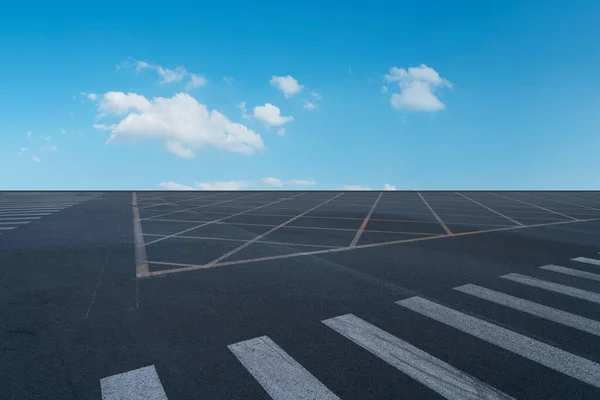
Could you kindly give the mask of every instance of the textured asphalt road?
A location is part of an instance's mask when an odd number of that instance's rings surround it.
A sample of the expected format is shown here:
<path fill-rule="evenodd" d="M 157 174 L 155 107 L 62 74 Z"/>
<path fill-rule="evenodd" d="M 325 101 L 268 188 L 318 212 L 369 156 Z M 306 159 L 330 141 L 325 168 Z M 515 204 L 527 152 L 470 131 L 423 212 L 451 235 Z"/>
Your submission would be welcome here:
<path fill-rule="evenodd" d="M 269 399 L 269 391 L 227 347 L 266 335 L 334 395 L 344 399 L 439 399 L 445 396 L 320 322 L 350 313 L 504 394 L 521 399 L 600 399 L 600 387 L 584 381 L 583 372 L 595 377 L 593 368 L 577 373 L 577 362 L 600 363 L 600 333 L 593 323 L 588 332 L 464 293 L 453 288 L 472 284 L 550 307 L 552 316 L 559 310 L 600 322 L 600 303 L 518 283 L 502 276 L 516 273 L 560 284 L 600 296 L 600 266 L 572 259 L 579 257 L 600 259 L 600 192 L 497 193 L 502 196 L 463 192 L 478 203 L 464 199 L 462 212 L 443 205 L 463 198 L 453 193 L 422 193 L 423 197 L 454 235 L 446 235 L 443 227 L 415 193 L 384 194 L 355 249 L 337 251 L 351 243 L 379 193 L 348 193 L 231 255 L 228 265 L 136 278 L 131 192 L 111 192 L 86 195 L 85 200 L 2 232 L 0 239 L 0 399 L 112 399 L 119 395 L 119 380 L 105 381 L 105 393 L 100 380 L 152 365 L 167 399 Z M 249 192 L 197 194 L 137 193 L 146 243 L 237 212 L 237 217 L 190 231 L 187 238 L 169 238 L 145 248 L 150 271 L 164 271 L 186 265 L 204 265 L 337 194 L 317 191 L 248 213 L 242 211 L 296 195 L 292 193 L 269 192 L 242 199 Z M 473 335 L 473 325 L 455 327 L 395 303 L 415 297 L 422 298 L 532 339 L 511 339 L 526 352 L 536 348 L 532 340 L 575 355 L 575 364 L 543 365 L 552 359 L 535 360 Z M 10 222 L 16 194 L 0 193 L 0 221 Z M 18 203 L 54 204 L 58 201 L 46 194 L 20 193 Z M 550 264 L 593 274 L 583 277 L 538 268 Z M 416 238 L 426 239 L 373 247 L 363 245 Z M 180 210 L 227 200 L 232 201 L 189 211 Z M 262 261 L 234 262 L 275 256 Z"/>

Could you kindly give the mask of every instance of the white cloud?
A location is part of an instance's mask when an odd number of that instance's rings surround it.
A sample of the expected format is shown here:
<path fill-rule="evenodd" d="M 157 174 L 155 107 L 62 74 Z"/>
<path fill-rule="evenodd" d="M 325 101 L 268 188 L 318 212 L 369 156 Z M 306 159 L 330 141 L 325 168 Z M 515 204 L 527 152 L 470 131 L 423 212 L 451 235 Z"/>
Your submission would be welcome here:
<path fill-rule="evenodd" d="M 265 103 L 265 106 L 258 106 L 254 107 L 253 114 L 256 119 L 262 121 L 268 125 L 275 126 L 279 126 L 294 120 L 292 116 L 281 116 L 279 108 L 269 103 Z"/>
<path fill-rule="evenodd" d="M 32 157 L 32 161 L 38 163 L 42 161 L 38 158 L 39 157 L 34 156 Z"/>
<path fill-rule="evenodd" d="M 170 181 L 168 182 L 162 182 L 157 186 L 163 189 L 170 190 L 194 190 L 194 188 L 190 186 L 185 185 Z"/>
<path fill-rule="evenodd" d="M 19 152 L 18 151 L 17 155 L 22 156 L 29 150 L 26 148 L 21 148 Z"/>
<path fill-rule="evenodd" d="M 45 146 L 40 149 L 42 151 L 49 151 L 53 152 L 57 150 L 59 148 L 55 145 L 51 145 L 49 146 Z"/>
<path fill-rule="evenodd" d="M 253 183 L 246 181 L 218 181 L 216 182 L 199 182 L 195 183 L 195 186 L 204 190 L 226 190 L 224 191 L 231 190 L 240 190 L 248 188 L 253 186 Z"/>
<path fill-rule="evenodd" d="M 317 105 L 309 101 L 305 101 L 303 107 L 308 110 L 315 110 L 317 107 Z"/>
<path fill-rule="evenodd" d="M 271 81 L 270 79 L 270 84 L 278 89 L 283 92 L 285 97 L 288 98 L 298 93 L 302 90 L 304 86 L 299 84 L 297 80 L 288 74 L 287 76 L 272 76 Z"/>
<path fill-rule="evenodd" d="M 29 132 L 26 133 L 27 138 L 31 138 L 32 134 L 33 133 L 29 131 Z"/>
<path fill-rule="evenodd" d="M 245 102 L 242 102 L 236 106 L 241 112 L 241 117 L 244 119 L 252 120 L 252 118 L 248 113 L 247 109 L 246 104 Z"/>
<path fill-rule="evenodd" d="M 283 187 L 283 182 L 279 179 L 271 177 L 266 177 L 268 178 L 263 178 L 262 181 L 265 184 L 272 187 Z"/>
<path fill-rule="evenodd" d="M 202 76 L 194 74 L 190 74 L 190 79 L 186 85 L 186 90 L 190 90 L 197 87 L 201 87 L 206 85 L 207 83 L 207 79 Z"/>
<path fill-rule="evenodd" d="M 62 129 L 60 130 L 61 134 L 65 135 L 67 133 L 65 129 Z"/>
<path fill-rule="evenodd" d="M 223 79 L 223 81 L 230 85 L 233 84 L 234 79 L 232 77 L 228 76 L 224 76 Z"/>
<path fill-rule="evenodd" d="M 180 158 L 190 158 L 194 157 L 194 153 L 191 149 L 183 147 L 181 143 L 176 141 L 166 140 L 165 147 L 168 152 Z"/>
<path fill-rule="evenodd" d="M 389 191 L 393 191 L 397 190 L 396 187 L 396 186 L 386 183 L 384 186 L 384 190 Z"/>
<path fill-rule="evenodd" d="M 384 85 L 383 85 L 381 89 L 381 91 L 384 95 L 385 94 L 388 92 L 388 87 Z"/>
<path fill-rule="evenodd" d="M 177 142 L 191 150 L 211 146 L 225 151 L 248 154 L 252 154 L 257 150 L 264 148 L 264 144 L 260 135 L 241 124 L 232 122 L 227 117 L 215 110 L 209 111 L 207 107 L 186 93 L 179 93 L 170 98 L 157 97 L 150 101 L 144 97 L 133 93 L 125 94 L 121 92 L 109 92 L 103 96 L 100 106 L 101 112 L 117 115 L 128 113 L 120 122 L 111 125 L 101 124 L 93 124 L 96 129 L 112 131 L 112 134 L 107 143 L 112 143 L 116 138 L 149 139 Z"/>
<path fill-rule="evenodd" d="M 319 93 L 315 91 L 311 91 L 310 93 L 315 99 L 320 100 L 321 100 L 323 96 Z"/>
<path fill-rule="evenodd" d="M 433 112 L 445 109 L 445 105 L 439 100 L 435 94 L 436 89 L 444 87 L 452 87 L 451 83 L 440 76 L 438 72 L 422 63 L 419 67 L 410 67 L 406 70 L 401 68 L 392 67 L 387 75 L 383 76 L 387 82 L 397 82 L 400 88 L 400 93 L 393 93 L 390 100 L 392 106 L 399 110 L 405 110 Z"/>
<path fill-rule="evenodd" d="M 277 130 L 277 135 L 282 136 L 284 136 L 286 132 L 286 129 L 285 128 L 281 128 Z"/>
<path fill-rule="evenodd" d="M 372 190 L 368 187 L 367 187 L 359 185 L 344 185 L 342 189 L 346 191 L 355 191 L 368 190 Z"/>
<path fill-rule="evenodd" d="M 288 180 L 290 181 L 286 181 L 286 184 L 297 186 L 316 186 L 316 181 L 312 180 Z"/>
<path fill-rule="evenodd" d="M 97 94 L 94 93 L 80 92 L 81 95 L 86 97 L 90 100 L 92 101 L 96 101 L 98 97 Z"/>

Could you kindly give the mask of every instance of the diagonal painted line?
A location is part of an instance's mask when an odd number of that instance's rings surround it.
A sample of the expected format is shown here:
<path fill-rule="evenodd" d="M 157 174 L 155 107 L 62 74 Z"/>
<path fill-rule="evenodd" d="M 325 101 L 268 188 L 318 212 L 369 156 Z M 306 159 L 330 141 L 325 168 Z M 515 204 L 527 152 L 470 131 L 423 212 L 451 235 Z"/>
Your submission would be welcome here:
<path fill-rule="evenodd" d="M 420 193 L 417 193 L 418 195 L 436 219 L 446 232 L 449 236 L 450 235 L 452 234 L 451 230 L 447 227 L 443 221 L 439 216 L 433 209 Z"/>
<path fill-rule="evenodd" d="M 237 197 L 233 199 L 230 199 L 217 202 L 199 206 L 197 206 L 185 209 L 179 210 L 174 211 L 161 214 L 152 216 L 152 217 L 143 218 L 141 219 L 142 221 L 174 214 L 180 212 L 182 212 L 194 210 L 215 205 L 234 201 L 262 194 L 263 193 L 253 193 L 253 194 L 246 196 Z"/>
<path fill-rule="evenodd" d="M 523 224 L 499 212 L 494 210 L 475 200 L 467 196 L 457 192 L 455 192 L 456 194 L 461 196 L 486 209 L 510 221 L 520 226 L 524 226 Z"/>
<path fill-rule="evenodd" d="M 360 227 L 352 241 L 349 247 L 354 247 L 356 246 L 372 215 L 383 194 L 383 192 L 381 192 L 375 201 Z"/>
<path fill-rule="evenodd" d="M 214 194 L 206 196 L 197 196 L 180 200 L 168 202 L 149 205 L 144 206 L 139 208 L 144 210 L 147 209 L 164 205 L 175 205 L 181 203 L 190 201 L 194 201 L 200 199 L 208 198 L 213 197 L 224 194 L 222 193 L 216 193 L 218 194 Z"/>
<path fill-rule="evenodd" d="M 201 227 L 217 223 L 224 220 L 256 210 L 262 208 L 285 201 L 298 197 L 302 195 L 307 194 L 304 192 L 291 197 L 280 199 L 276 201 L 269 203 L 247 210 L 218 219 L 201 224 L 167 236 L 155 240 L 145 244 L 148 246 L 162 241 L 191 231 Z"/>
<path fill-rule="evenodd" d="M 572 217 L 565 214 L 560 213 L 540 206 L 520 200 L 516 199 L 490 192 L 490 194 L 510 200 L 515 201 L 534 207 L 541 209 L 548 212 L 568 218 L 572 220 L 577 220 L 577 218 Z"/>
<path fill-rule="evenodd" d="M 588 209 L 598 211 L 600 211 L 600 209 L 587 206 L 573 203 L 567 202 L 562 201 L 544 197 L 533 195 L 526 193 L 521 193 L 519 194 L 524 195 L 536 198 L 552 201 L 568 205 L 571 205 Z"/>
<path fill-rule="evenodd" d="M 213 266 L 248 246 L 253 243 L 262 239 L 271 233 L 281 228 L 299 218 L 320 207 L 339 197 L 343 195 L 343 192 L 314 207 L 294 217 L 262 234 L 247 242 L 235 249 L 221 256 L 207 264 L 209 266 Z"/>

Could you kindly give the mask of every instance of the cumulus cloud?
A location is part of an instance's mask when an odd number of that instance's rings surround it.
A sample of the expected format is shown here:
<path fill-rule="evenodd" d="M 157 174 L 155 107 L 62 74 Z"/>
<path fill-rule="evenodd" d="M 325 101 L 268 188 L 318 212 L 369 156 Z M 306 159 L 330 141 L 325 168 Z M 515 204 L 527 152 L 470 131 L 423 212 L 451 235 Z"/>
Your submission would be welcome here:
<path fill-rule="evenodd" d="M 435 91 L 444 87 L 452 88 L 452 84 L 447 80 L 441 77 L 438 72 L 422 63 L 419 67 L 411 67 L 405 69 L 394 67 L 390 68 L 389 74 L 384 75 L 385 80 L 390 83 L 397 83 L 400 89 L 400 93 L 393 93 L 390 100 L 391 104 L 395 109 L 403 110 L 433 112 L 445 109 L 445 105 L 436 96 Z"/>
<path fill-rule="evenodd" d="M 348 191 L 356 191 L 367 190 L 371 190 L 371 188 L 359 185 L 344 185 L 343 188 L 343 190 Z"/>
<path fill-rule="evenodd" d="M 314 180 L 290 180 L 285 182 L 289 185 L 300 186 L 316 186 L 316 181 Z"/>
<path fill-rule="evenodd" d="M 96 101 L 98 97 L 97 94 L 94 93 L 80 92 L 81 95 L 87 98 L 92 101 Z"/>
<path fill-rule="evenodd" d="M 303 105 L 304 109 L 311 110 L 315 110 L 317 107 L 317 105 L 309 101 L 305 101 Z"/>
<path fill-rule="evenodd" d="M 242 102 L 236 106 L 240 111 L 241 113 L 241 118 L 250 120 L 253 118 L 248 113 L 246 105 L 246 102 Z"/>
<path fill-rule="evenodd" d="M 160 184 L 156 185 L 162 189 L 171 190 L 194 190 L 194 188 L 190 186 L 185 185 L 170 181 L 168 182 L 161 182 Z"/>
<path fill-rule="evenodd" d="M 180 158 L 191 158 L 195 156 L 192 150 L 183 146 L 180 142 L 170 140 L 166 140 L 165 147 L 168 152 Z"/>
<path fill-rule="evenodd" d="M 396 186 L 386 183 L 384 186 L 384 190 L 389 191 L 393 191 L 397 190 L 396 187 Z"/>
<path fill-rule="evenodd" d="M 319 93 L 315 91 L 311 91 L 310 93 L 312 97 L 313 97 L 318 100 L 321 100 L 323 96 Z"/>
<path fill-rule="evenodd" d="M 253 186 L 254 184 L 250 182 L 246 181 L 218 181 L 216 182 L 199 182 L 195 183 L 195 186 L 201 189 L 206 190 L 214 190 L 218 191 L 222 190 L 226 191 L 231 190 L 239 190 L 246 189 Z"/>
<path fill-rule="evenodd" d="M 201 104 L 187 93 L 179 93 L 170 98 L 157 97 L 151 100 L 134 93 L 108 92 L 103 97 L 99 105 L 101 116 L 111 115 L 123 118 L 117 123 L 108 125 L 100 123 L 94 124 L 95 129 L 110 131 L 112 135 L 106 143 L 110 143 L 119 138 L 159 140 L 164 142 L 168 149 L 175 153 L 191 156 L 190 151 L 206 147 L 213 147 L 226 151 L 247 154 L 254 154 L 256 150 L 264 149 L 264 144 L 260 135 L 243 125 L 229 120 L 226 116 L 215 110 L 209 111 L 206 105 Z"/>
<path fill-rule="evenodd" d="M 207 80 L 202 76 L 194 74 L 190 74 L 190 79 L 186 85 L 186 90 L 190 90 L 197 87 L 201 87 L 206 85 L 207 84 Z"/>
<path fill-rule="evenodd" d="M 298 93 L 302 90 L 304 86 L 298 83 L 296 79 L 289 75 L 285 76 L 272 76 L 271 81 L 270 79 L 270 84 L 275 87 L 282 91 L 285 97 L 288 98 Z"/>
<path fill-rule="evenodd" d="M 271 177 L 266 177 L 268 178 L 263 178 L 261 181 L 268 186 L 273 187 L 283 187 L 283 182 L 279 179 Z"/>
<path fill-rule="evenodd" d="M 36 163 L 40 163 L 41 161 L 38 157 L 34 156 L 32 157 L 32 161 Z"/>
<path fill-rule="evenodd" d="M 264 106 L 258 106 L 254 107 L 253 114 L 255 118 L 263 122 L 268 125 L 273 126 L 279 126 L 294 120 L 292 116 L 281 116 L 280 109 L 276 106 L 266 102 Z"/>

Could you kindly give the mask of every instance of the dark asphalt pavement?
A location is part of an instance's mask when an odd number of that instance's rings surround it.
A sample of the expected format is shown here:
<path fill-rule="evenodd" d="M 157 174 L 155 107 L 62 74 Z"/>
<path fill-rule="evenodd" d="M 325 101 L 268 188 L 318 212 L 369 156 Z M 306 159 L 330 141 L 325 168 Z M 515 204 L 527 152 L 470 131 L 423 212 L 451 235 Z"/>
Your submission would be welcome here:
<path fill-rule="evenodd" d="M 0 193 L 0 399 L 281 399 L 312 398 L 371 399 L 513 398 L 528 399 L 600 399 L 600 260 L 600 210 L 600 192 L 383 192 L 343 192 L 316 192 L 137 192 L 104 192 Z M 343 325 L 346 335 L 321 322 L 350 313 L 359 318 L 362 325 Z M 435 315 L 395 303 L 416 298 L 411 305 L 431 302 L 460 312 L 443 311 Z M 141 257 L 133 226 L 138 222 L 141 228 L 147 273 L 136 276 Z M 468 284 L 492 290 L 492 301 L 453 289 Z M 507 273 L 537 278 L 538 287 L 513 280 Z M 264 339 L 251 342 L 255 348 L 228 346 L 266 336 L 279 348 Z M 398 340 L 365 331 L 372 324 Z M 547 264 L 569 268 L 560 272 L 539 268 Z M 503 295 L 513 296 L 511 305 L 497 303 Z M 416 356 L 417 350 L 406 351 L 407 343 L 430 356 Z M 150 366 L 136 375 L 126 373 Z"/>

